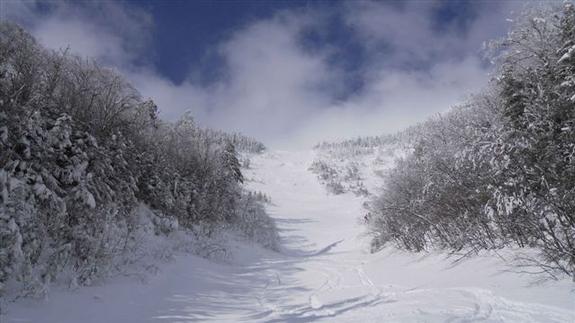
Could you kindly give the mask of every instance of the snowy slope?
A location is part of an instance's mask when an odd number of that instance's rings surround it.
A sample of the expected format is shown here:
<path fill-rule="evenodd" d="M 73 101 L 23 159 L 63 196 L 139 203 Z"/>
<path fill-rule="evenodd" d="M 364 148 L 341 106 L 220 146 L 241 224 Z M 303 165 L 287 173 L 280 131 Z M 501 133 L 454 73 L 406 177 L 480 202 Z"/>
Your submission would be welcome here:
<path fill-rule="evenodd" d="M 453 266 L 451 261 L 438 254 L 423 256 L 388 249 L 376 254 L 367 254 L 367 238 L 362 236 L 362 227 L 357 220 L 362 213 L 362 199 L 351 194 L 329 195 L 313 174 L 307 170 L 314 157 L 312 152 L 271 152 L 251 159 L 251 169 L 246 171 L 249 188 L 271 195 L 273 205 L 269 208 L 281 230 L 285 250 L 278 254 L 239 242 L 234 252 L 235 265 L 218 264 L 190 255 L 181 255 L 174 261 L 162 267 L 159 274 L 142 282 L 137 279 L 122 277 L 102 286 L 85 288 L 75 291 L 55 291 L 45 300 L 19 300 L 9 304 L 0 322 L 184 322 L 203 321 L 226 322 L 307 322 L 311 321 L 340 322 L 575 322 L 574 286 L 569 280 L 533 284 L 534 276 L 509 272 L 505 262 L 495 255 L 484 255 Z"/>
<path fill-rule="evenodd" d="M 406 157 L 412 150 L 411 146 L 407 140 L 393 139 L 368 146 L 359 146 L 348 143 L 335 143 L 331 146 L 319 146 L 314 149 L 314 160 L 309 170 L 316 173 L 319 181 L 324 184 L 329 192 L 337 194 L 345 192 L 352 192 L 360 196 L 377 195 L 383 179 L 382 175 L 391 168 L 393 168 L 397 159 Z"/>

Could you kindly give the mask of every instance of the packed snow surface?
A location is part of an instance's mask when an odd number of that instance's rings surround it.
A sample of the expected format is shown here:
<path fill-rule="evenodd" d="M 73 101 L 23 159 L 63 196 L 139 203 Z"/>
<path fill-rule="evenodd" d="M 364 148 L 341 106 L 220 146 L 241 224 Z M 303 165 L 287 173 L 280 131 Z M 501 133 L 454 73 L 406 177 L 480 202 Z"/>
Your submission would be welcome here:
<path fill-rule="evenodd" d="M 40 300 L 22 299 L 10 302 L 1 317 L 1 322 L 59 322 L 189 322 L 200 321 L 233 322 L 491 322 L 575 322 L 575 300 L 574 285 L 569 280 L 537 282 L 537 275 L 514 273 L 501 257 L 512 251 L 504 250 L 501 255 L 485 254 L 454 264 L 442 254 L 411 254 L 389 248 L 373 255 L 368 252 L 368 238 L 362 235 L 363 229 L 360 221 L 363 199 L 352 194 L 328 195 L 313 173 L 307 170 L 313 159 L 313 152 L 269 152 L 251 159 L 251 169 L 245 171 L 251 189 L 264 192 L 273 198 L 269 210 L 281 230 L 283 250 L 278 253 L 239 243 L 232 252 L 235 256 L 231 264 L 217 263 L 186 254 L 179 255 L 175 260 L 162 266 L 159 273 L 144 280 L 121 276 L 102 285 L 71 290 L 52 290 L 47 299 Z"/>

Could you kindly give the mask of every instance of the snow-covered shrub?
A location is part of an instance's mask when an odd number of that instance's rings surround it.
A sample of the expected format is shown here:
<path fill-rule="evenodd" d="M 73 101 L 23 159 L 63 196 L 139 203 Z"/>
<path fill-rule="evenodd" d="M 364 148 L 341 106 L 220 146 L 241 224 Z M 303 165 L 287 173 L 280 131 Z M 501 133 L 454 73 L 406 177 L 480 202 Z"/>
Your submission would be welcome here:
<path fill-rule="evenodd" d="M 319 181 L 324 185 L 329 193 L 336 195 L 351 191 L 359 195 L 362 195 L 367 192 L 363 186 L 357 165 L 353 162 L 348 163 L 344 166 L 340 166 L 328 160 L 315 160 L 309 168 L 309 170 L 317 174 Z"/>
<path fill-rule="evenodd" d="M 263 206 L 254 195 L 249 194 L 247 195 L 243 195 L 239 202 L 238 215 L 237 220 L 231 225 L 236 229 L 244 236 L 250 240 L 270 249 L 277 250 L 279 241 L 279 237 L 274 220 L 267 215 Z"/>
<path fill-rule="evenodd" d="M 529 9 L 515 20 L 515 26 L 506 39 L 494 43 L 498 75 L 487 92 L 472 99 L 468 105 L 456 108 L 443 117 L 434 118 L 419 126 L 411 133 L 413 153 L 397 162 L 397 167 L 386 175 L 382 194 L 372 201 L 366 221 L 374 237 L 374 250 L 390 240 L 407 249 L 417 251 L 435 247 L 457 250 L 463 248 L 482 249 L 497 248 L 507 245 L 537 248 L 541 256 L 532 262 L 553 276 L 560 272 L 575 277 L 575 120 L 574 97 L 575 59 L 573 55 L 575 43 L 575 7 L 568 3 L 561 7 L 553 5 Z"/>
<path fill-rule="evenodd" d="M 163 122 L 157 118 L 157 108 L 153 102 L 143 100 L 138 92 L 120 75 L 93 62 L 64 53 L 48 51 L 42 48 L 23 29 L 2 21 L 0 29 L 0 295 L 8 284 L 29 294 L 43 294 L 52 281 L 61 279 L 64 274 L 74 284 L 88 284 L 114 270 L 119 263 L 132 263 L 159 237 L 198 227 L 214 228 L 234 225 L 250 227 L 245 236 L 272 247 L 264 230 L 276 231 L 273 223 L 257 203 L 250 203 L 254 216 L 246 216 L 243 209 L 246 195 L 242 187 L 243 178 L 234 143 L 247 151 L 262 151 L 263 145 L 250 138 L 199 128 L 188 114 L 176 123 Z M 147 204 L 145 213 L 141 204 Z"/>
<path fill-rule="evenodd" d="M 317 160 L 312 163 L 312 165 L 307 169 L 317 174 L 318 178 L 322 181 L 329 181 L 335 179 L 338 175 L 336 170 L 329 165 L 324 161 L 318 160 Z"/>
<path fill-rule="evenodd" d="M 248 191 L 247 194 L 247 198 L 250 198 L 256 201 L 257 202 L 265 204 L 267 203 L 271 203 L 271 197 L 270 197 L 266 194 L 260 191 L 256 192 Z"/>
<path fill-rule="evenodd" d="M 405 134 L 412 130 L 408 130 L 392 135 L 370 136 L 330 143 L 323 142 L 315 146 L 316 157 L 309 170 L 317 174 L 319 180 L 330 193 L 338 194 L 350 192 L 358 196 L 365 197 L 371 195 L 366 185 L 372 186 L 377 180 L 372 177 L 382 177 L 377 174 L 389 168 L 405 148 L 410 137 Z"/>
<path fill-rule="evenodd" d="M 331 179 L 327 181 L 326 180 L 325 184 L 327 191 L 332 194 L 339 195 L 337 194 L 342 194 L 346 192 L 341 182 L 339 182 L 333 179 Z"/>

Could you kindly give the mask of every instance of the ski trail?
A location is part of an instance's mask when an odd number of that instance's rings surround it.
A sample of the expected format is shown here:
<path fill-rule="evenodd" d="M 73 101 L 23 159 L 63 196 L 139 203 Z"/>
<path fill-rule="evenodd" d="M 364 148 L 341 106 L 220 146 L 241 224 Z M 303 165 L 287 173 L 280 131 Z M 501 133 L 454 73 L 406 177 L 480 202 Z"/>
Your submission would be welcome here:
<path fill-rule="evenodd" d="M 439 255 L 420 256 L 390 249 L 376 254 L 368 254 L 368 241 L 362 237 L 363 228 L 356 220 L 363 212 L 361 199 L 350 194 L 328 195 L 312 173 L 307 170 L 313 159 L 313 153 L 270 152 L 252 158 L 252 168 L 244 172 L 250 189 L 264 192 L 271 197 L 273 204 L 267 208 L 279 227 L 283 248 L 282 252 L 273 252 L 252 246 L 239 245 L 232 251 L 238 263 L 234 265 L 219 264 L 189 255 L 182 256 L 164 267 L 159 275 L 145 284 L 121 280 L 114 286 L 96 286 L 75 291 L 53 291 L 50 298 L 44 301 L 23 302 L 9 308 L 1 323 L 32 322 L 59 323 L 84 322 L 88 323 L 113 322 L 131 323 L 150 322 L 396 322 L 575 322 L 575 307 L 572 283 L 564 281 L 534 286 L 529 286 L 529 278 L 511 273 L 501 273 L 500 258 L 477 258 L 453 267 Z"/>
<path fill-rule="evenodd" d="M 369 260 L 378 256 L 366 254 L 367 242 L 358 238 L 362 232 L 361 226 L 356 224 L 358 218 L 362 213 L 361 200 L 348 194 L 336 196 L 326 194 L 313 175 L 307 169 L 313 156 L 308 153 L 297 154 L 277 153 L 256 160 L 253 176 L 259 178 L 255 185 L 256 189 L 268 192 L 277 206 L 271 210 L 275 216 L 290 221 L 280 221 L 280 229 L 287 229 L 283 236 L 286 247 L 284 254 L 289 257 L 301 257 L 295 264 L 302 270 L 293 276 L 296 283 L 308 291 L 302 295 L 292 295 L 290 305 L 277 307 L 275 312 L 267 313 L 264 321 L 276 322 L 347 321 L 376 322 L 473 322 L 477 321 L 498 322 L 571 322 L 575 318 L 572 311 L 549 306 L 512 301 L 495 295 L 489 290 L 471 287 L 453 288 L 430 288 L 376 283 L 366 270 L 366 266 L 376 268 Z"/>

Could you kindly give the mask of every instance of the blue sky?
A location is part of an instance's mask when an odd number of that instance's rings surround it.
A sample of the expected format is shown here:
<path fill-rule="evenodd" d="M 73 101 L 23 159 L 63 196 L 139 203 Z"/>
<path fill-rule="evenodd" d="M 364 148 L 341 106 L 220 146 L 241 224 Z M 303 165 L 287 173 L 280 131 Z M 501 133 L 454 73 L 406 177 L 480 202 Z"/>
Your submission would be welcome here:
<path fill-rule="evenodd" d="M 202 81 L 207 82 L 214 81 L 218 73 L 218 66 L 222 61 L 213 50 L 212 45 L 226 40 L 237 28 L 248 24 L 253 21 L 269 17 L 279 10 L 291 9 L 313 5 L 313 2 L 301 1 L 193 1 L 173 0 L 169 1 L 147 0 L 133 0 L 125 2 L 132 6 L 141 8 L 152 14 L 154 21 L 154 27 L 152 43 L 150 44 L 153 54 L 147 57 L 161 73 L 178 84 L 189 77 L 189 71 L 196 70 L 201 74 Z"/>
<path fill-rule="evenodd" d="M 212 45 L 226 40 L 240 27 L 255 21 L 268 18 L 280 11 L 307 11 L 314 10 L 321 11 L 325 16 L 325 20 L 320 26 L 304 31 L 301 36 L 301 45 L 311 51 L 319 47 L 333 46 L 337 49 L 330 61 L 353 75 L 362 65 L 364 51 L 361 45 L 354 36 L 353 30 L 344 23 L 345 1 L 287 1 L 275 0 L 229 1 L 131 0 L 126 4 L 144 9 L 153 16 L 154 24 L 153 38 L 150 46 L 153 51 L 146 56 L 160 72 L 174 82 L 180 83 L 189 77 L 189 71 L 196 71 L 201 82 L 214 82 L 221 72 L 221 64 L 226 63 L 213 50 Z M 434 8 L 432 14 L 433 26 L 438 32 L 456 26 L 464 36 L 476 16 L 479 7 L 498 7 L 487 2 L 443 1 Z M 388 5 L 402 8 L 402 2 L 395 1 Z"/>
<path fill-rule="evenodd" d="M 189 109 L 200 124 L 220 129 L 243 132 L 276 147 L 298 147 L 311 145 L 320 140 L 389 133 L 424 119 L 464 100 L 466 96 L 485 87 L 489 79 L 490 66 L 480 53 L 484 41 L 505 35 L 509 27 L 508 18 L 522 6 L 522 2 L 504 1 L 283 1 L 276 0 L 235 1 L 132 0 L 126 1 L 8 1 L 0 3 L 1 18 L 17 22 L 34 35 L 40 43 L 52 49 L 68 48 L 75 53 L 93 58 L 125 75 L 144 96 L 155 99 L 164 118 L 173 120 Z"/>

